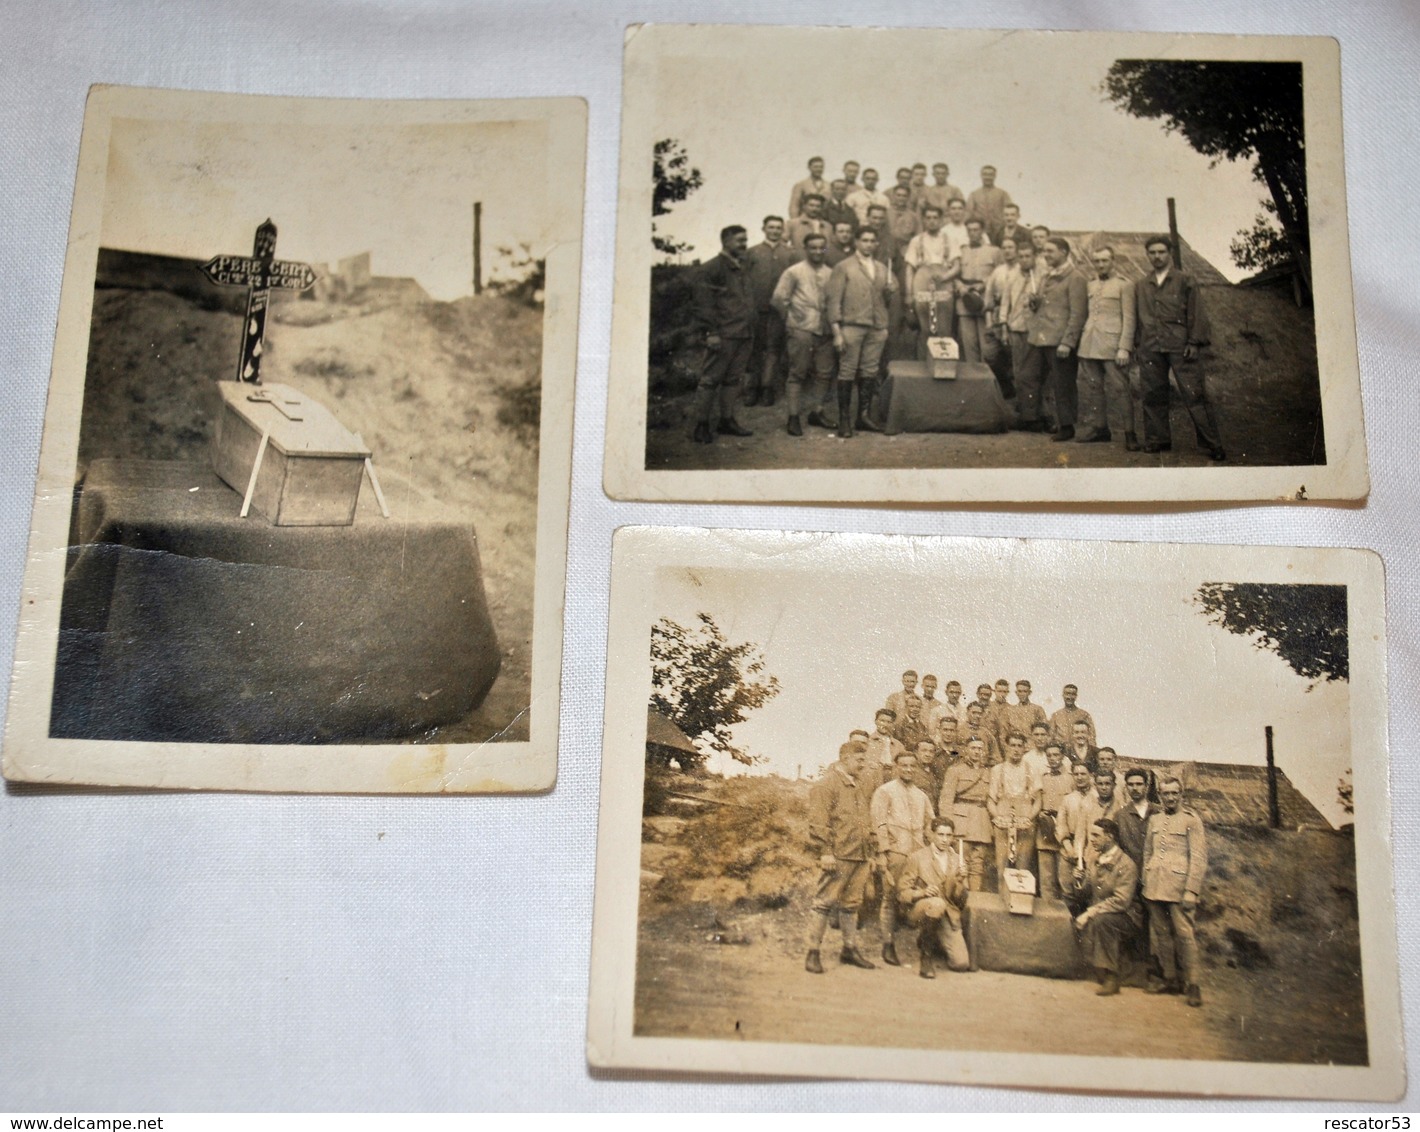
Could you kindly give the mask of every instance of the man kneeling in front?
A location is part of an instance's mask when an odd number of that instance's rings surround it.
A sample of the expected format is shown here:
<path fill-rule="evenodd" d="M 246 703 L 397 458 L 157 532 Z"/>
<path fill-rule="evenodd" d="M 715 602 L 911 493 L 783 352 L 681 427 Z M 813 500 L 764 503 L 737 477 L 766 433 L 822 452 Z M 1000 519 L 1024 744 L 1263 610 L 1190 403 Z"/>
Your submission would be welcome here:
<path fill-rule="evenodd" d="M 931 825 L 932 843 L 910 855 L 898 880 L 898 897 L 909 923 L 919 928 L 918 944 L 921 978 L 935 978 L 934 953 L 941 953 L 951 971 L 964 971 L 970 968 L 969 952 L 962 928 L 962 910 L 966 904 L 968 889 L 965 863 L 953 847 L 954 827 L 950 818 L 938 817 Z"/>

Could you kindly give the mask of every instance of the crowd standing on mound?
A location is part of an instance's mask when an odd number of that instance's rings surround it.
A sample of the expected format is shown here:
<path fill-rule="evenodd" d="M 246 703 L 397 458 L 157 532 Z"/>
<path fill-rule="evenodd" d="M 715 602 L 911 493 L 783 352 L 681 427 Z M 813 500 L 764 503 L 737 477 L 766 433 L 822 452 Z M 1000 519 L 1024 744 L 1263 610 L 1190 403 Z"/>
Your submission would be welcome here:
<path fill-rule="evenodd" d="M 882 959 L 899 967 L 896 943 L 900 919 L 916 929 L 921 977 L 934 978 L 938 957 L 956 972 L 972 968 L 962 917 L 969 892 L 995 888 L 1006 898 L 1009 869 L 1031 872 L 1041 899 L 1069 904 L 1083 954 L 1100 983 L 1098 995 L 1118 994 L 1122 960 L 1131 955 L 1149 961 L 1148 994 L 1185 994 L 1189 1006 L 1201 1006 L 1199 959 L 1193 920 L 1208 864 L 1202 819 L 1183 805 L 1181 781 L 1136 767 L 1121 770 L 1115 749 L 1098 745 L 1094 719 L 1079 703 L 1073 683 L 1061 690 L 1064 706 L 1050 716 L 1031 700 L 1031 682 L 1018 679 L 1013 703 L 1006 679 L 978 686 L 974 701 L 963 702 L 960 682 L 947 681 L 944 700 L 937 699 L 938 678 L 909 670 L 875 716 L 874 731 L 854 730 L 809 795 L 810 848 L 820 867 L 806 969 L 822 975 L 822 940 L 835 920 L 842 931 L 841 964 L 874 969 L 858 942 L 859 914 L 871 884 L 878 893 Z"/>
<path fill-rule="evenodd" d="M 736 405 L 774 404 L 782 388 L 787 395 L 787 432 L 802 437 L 804 422 L 850 440 L 858 430 L 879 431 L 872 400 L 893 359 L 928 359 L 930 339 L 955 338 L 961 359 L 989 365 L 1004 396 L 1015 399 L 1017 430 L 1053 433 L 1053 441 L 1111 442 L 1110 410 L 1126 421 L 1123 447 L 1153 453 L 1171 450 L 1168 374 L 1172 371 L 1203 451 L 1216 462 L 1226 459 L 1198 353 L 1210 338 L 1197 281 L 1173 265 L 1170 236 L 1150 236 L 1145 247 L 1152 272 L 1137 284 L 1117 276 L 1112 246 L 1094 247 L 1089 281 L 1073 264 L 1070 242 L 1043 225 L 1027 226 L 990 165 L 981 168 L 981 186 L 967 195 L 950 183 L 947 164 L 917 165 L 900 168 L 890 192 L 879 191 L 877 171 L 848 161 L 840 178 L 826 182 L 821 156 L 808 162 L 809 177 L 792 186 L 787 216 L 763 217 L 763 241 L 750 247 L 747 229 L 736 223 L 721 230 L 721 252 L 696 272 L 694 315 L 705 350 L 693 415 L 693 440 L 710 445 L 718 435 L 752 436 L 736 417 Z"/>

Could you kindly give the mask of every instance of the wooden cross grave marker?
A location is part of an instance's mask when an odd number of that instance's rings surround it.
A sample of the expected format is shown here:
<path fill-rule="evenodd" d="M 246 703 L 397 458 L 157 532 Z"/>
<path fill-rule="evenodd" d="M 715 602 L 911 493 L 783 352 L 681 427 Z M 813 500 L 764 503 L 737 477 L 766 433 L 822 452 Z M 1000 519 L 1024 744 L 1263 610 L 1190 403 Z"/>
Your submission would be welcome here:
<path fill-rule="evenodd" d="M 274 259 L 278 229 L 269 218 L 256 229 L 252 256 L 215 256 L 200 268 L 214 284 L 244 286 L 249 288 L 247 310 L 237 370 L 237 381 L 260 385 L 260 363 L 263 346 L 265 324 L 271 288 L 303 292 L 315 283 L 317 276 L 313 268 L 306 264 Z"/>

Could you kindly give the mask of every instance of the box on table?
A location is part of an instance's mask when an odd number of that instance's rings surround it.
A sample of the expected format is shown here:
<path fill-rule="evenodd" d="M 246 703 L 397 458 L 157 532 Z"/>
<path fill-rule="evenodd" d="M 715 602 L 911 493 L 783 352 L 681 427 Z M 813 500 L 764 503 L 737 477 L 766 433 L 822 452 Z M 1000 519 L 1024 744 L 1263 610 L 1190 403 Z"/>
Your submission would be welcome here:
<path fill-rule="evenodd" d="M 223 381 L 217 383 L 220 399 L 213 445 L 213 468 L 223 481 L 245 497 L 264 434 L 268 439 L 251 497 L 252 506 L 276 525 L 309 526 L 343 526 L 352 524 L 369 449 L 326 408 L 306 394 L 280 383 L 256 384 Z"/>

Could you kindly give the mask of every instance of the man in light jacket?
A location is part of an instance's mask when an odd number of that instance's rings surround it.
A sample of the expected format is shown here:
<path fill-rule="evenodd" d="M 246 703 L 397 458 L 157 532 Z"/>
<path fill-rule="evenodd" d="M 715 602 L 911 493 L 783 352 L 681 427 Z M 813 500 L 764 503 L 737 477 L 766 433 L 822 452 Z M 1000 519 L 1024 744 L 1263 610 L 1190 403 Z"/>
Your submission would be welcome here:
<path fill-rule="evenodd" d="M 785 321 L 789 370 L 787 381 L 788 418 L 787 429 L 790 436 L 803 436 L 800 417 L 803 383 L 812 368 L 813 382 L 810 393 L 810 422 L 827 428 L 822 413 L 832 381 L 835 360 L 826 317 L 827 285 L 832 272 L 825 262 L 826 238 L 821 234 L 807 236 L 804 246 L 805 259 L 787 268 L 781 275 L 771 297 L 771 304 Z"/>
<path fill-rule="evenodd" d="M 1074 439 L 1077 407 L 1077 348 L 1087 315 L 1087 291 L 1085 279 L 1072 265 L 1070 244 L 1062 237 L 1047 237 L 1044 248 L 1045 271 L 1036 270 L 1033 293 L 1026 300 L 1032 312 L 1028 320 L 1028 340 L 1031 350 L 1024 375 L 1017 375 L 1017 393 L 1021 428 L 1026 431 L 1040 431 L 1040 404 L 1043 385 L 1047 377 L 1054 394 L 1056 419 L 1055 442 Z"/>
<path fill-rule="evenodd" d="M 1139 445 L 1134 428 L 1134 399 L 1127 373 L 1135 336 L 1136 310 L 1132 283 L 1118 276 L 1115 270 L 1115 254 L 1112 246 L 1104 245 L 1095 249 L 1091 257 L 1096 276 L 1087 283 L 1087 317 L 1079 344 L 1079 433 L 1075 439 L 1080 443 L 1109 442 L 1112 438 L 1109 424 L 1110 408 L 1126 421 L 1125 450 L 1138 451 Z"/>
<path fill-rule="evenodd" d="M 839 360 L 837 386 L 840 438 L 853 438 L 856 426 L 880 431 L 876 426 L 866 422 L 865 417 L 888 334 L 890 300 L 896 289 L 896 281 L 890 268 L 875 258 L 878 247 L 878 233 L 866 227 L 857 234 L 855 255 L 834 266 L 828 283 L 827 314 Z M 856 425 L 852 402 L 856 384 L 859 394 Z"/>

